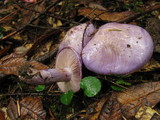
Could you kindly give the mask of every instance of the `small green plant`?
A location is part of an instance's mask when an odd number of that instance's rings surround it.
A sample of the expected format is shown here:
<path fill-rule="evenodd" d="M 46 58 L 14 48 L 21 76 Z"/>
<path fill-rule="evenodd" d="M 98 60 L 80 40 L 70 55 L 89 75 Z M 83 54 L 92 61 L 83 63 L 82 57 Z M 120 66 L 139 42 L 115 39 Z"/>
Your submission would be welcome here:
<path fill-rule="evenodd" d="M 91 76 L 89 76 L 84 78 L 83 78 L 80 83 L 80 88 L 84 90 L 84 94 L 88 97 L 93 97 L 98 94 L 98 93 L 101 89 L 101 84 L 100 80 L 95 77 Z M 74 93 L 71 91 L 66 92 L 68 93 L 63 93 L 60 97 L 60 99 L 61 103 L 65 105 L 69 105 L 71 103 Z"/>
<path fill-rule="evenodd" d="M 111 86 L 111 87 L 113 90 L 120 91 L 124 89 L 125 88 L 120 87 L 119 85 L 131 86 L 130 85 L 132 84 L 130 83 L 129 83 L 123 80 L 118 80 L 114 83 L 118 85 L 112 85 Z"/>
<path fill-rule="evenodd" d="M 91 76 L 89 76 L 84 78 L 83 78 L 80 83 L 80 87 L 84 90 L 84 94 L 88 97 L 92 97 L 98 94 L 98 93 L 101 89 L 101 84 L 100 80 L 95 77 Z"/>
<path fill-rule="evenodd" d="M 65 93 L 61 94 L 60 99 L 61 103 L 65 105 L 69 105 L 71 102 L 74 94 L 73 91 L 69 90 L 71 91 L 69 91 Z"/>
<path fill-rule="evenodd" d="M 45 85 L 37 85 L 35 89 L 37 92 L 40 92 L 44 90 L 45 89 Z"/>
<path fill-rule="evenodd" d="M 105 80 L 109 81 L 109 82 L 113 83 L 111 86 L 112 89 L 118 91 L 120 91 L 124 89 L 125 88 L 127 87 L 125 86 L 130 86 L 131 84 L 131 83 L 124 81 L 130 77 L 132 76 L 130 75 L 111 75 L 113 76 L 108 77 L 110 76 L 105 76 Z"/>

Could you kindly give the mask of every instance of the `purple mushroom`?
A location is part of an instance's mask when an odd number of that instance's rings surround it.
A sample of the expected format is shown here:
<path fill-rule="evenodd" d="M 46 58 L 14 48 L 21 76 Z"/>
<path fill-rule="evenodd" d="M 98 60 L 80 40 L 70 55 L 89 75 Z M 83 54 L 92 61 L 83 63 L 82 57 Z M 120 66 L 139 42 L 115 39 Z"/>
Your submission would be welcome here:
<path fill-rule="evenodd" d="M 55 69 L 51 69 L 39 70 L 32 69 L 30 73 L 29 71 L 27 74 L 29 77 L 29 79 L 22 79 L 26 82 L 32 84 L 47 84 L 51 83 L 56 82 L 59 87 L 61 91 L 66 92 L 70 90 L 74 91 L 72 92 L 77 92 L 80 88 L 80 81 L 82 77 L 82 73 L 81 66 L 82 66 L 80 54 L 81 54 L 83 46 L 84 46 L 88 43 L 91 38 L 93 34 L 95 29 L 92 23 L 89 24 L 85 23 L 80 25 L 79 25 L 72 28 L 68 31 L 60 45 L 57 57 L 56 58 L 56 62 Z"/>
<path fill-rule="evenodd" d="M 71 28 L 66 34 L 64 38 L 59 47 L 59 51 L 65 47 L 70 47 L 74 49 L 75 49 L 75 51 L 79 54 L 81 54 L 83 47 L 89 42 L 92 37 L 94 33 L 95 29 L 94 25 L 92 23 L 86 24 L 88 23 L 85 23 L 81 24 L 77 26 Z"/>
<path fill-rule="evenodd" d="M 93 37 L 89 42 L 84 48 L 82 52 L 82 58 L 83 62 L 88 69 L 96 73 L 101 74 L 124 74 L 133 72 L 137 70 L 147 63 L 151 57 L 153 52 L 153 42 L 151 37 L 147 31 L 139 26 L 127 24 L 113 23 L 109 23 L 100 27 Z"/>

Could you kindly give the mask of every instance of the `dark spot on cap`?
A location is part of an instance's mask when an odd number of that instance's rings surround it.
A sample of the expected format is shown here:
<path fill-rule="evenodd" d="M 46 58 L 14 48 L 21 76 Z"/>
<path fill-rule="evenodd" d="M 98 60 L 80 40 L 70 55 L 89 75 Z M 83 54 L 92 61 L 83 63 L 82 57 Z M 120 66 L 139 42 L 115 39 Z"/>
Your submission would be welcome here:
<path fill-rule="evenodd" d="M 127 43 L 127 48 L 130 48 L 132 46 L 128 44 Z"/>
<path fill-rule="evenodd" d="M 72 29 L 71 31 L 71 35 L 73 33 Z"/>

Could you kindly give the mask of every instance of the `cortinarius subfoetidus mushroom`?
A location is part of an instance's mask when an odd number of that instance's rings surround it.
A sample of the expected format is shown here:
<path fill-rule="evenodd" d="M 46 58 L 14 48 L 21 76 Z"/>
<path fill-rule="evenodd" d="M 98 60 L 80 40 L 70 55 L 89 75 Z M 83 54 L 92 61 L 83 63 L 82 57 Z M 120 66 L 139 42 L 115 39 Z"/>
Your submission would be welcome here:
<path fill-rule="evenodd" d="M 96 73 L 101 74 L 124 74 L 133 72 L 137 70 L 147 63 L 151 57 L 153 52 L 153 43 L 152 39 L 146 30 L 138 26 L 134 25 L 127 24 L 113 23 L 109 23 L 100 27 L 93 37 L 89 42 L 84 48 L 82 52 L 82 58 L 83 62 L 88 69 Z"/>
<path fill-rule="evenodd" d="M 83 47 L 83 43 L 85 46 L 91 38 L 92 35 L 94 31 L 94 27 L 93 24 L 88 24 L 84 23 L 84 24 L 79 25 L 72 28 L 68 31 L 59 47 L 58 54 L 56 58 L 56 62 L 55 69 L 51 69 L 41 70 L 37 71 L 32 69 L 33 77 L 30 79 L 24 79 L 25 82 L 32 84 L 45 84 L 50 83 L 57 82 L 57 84 L 61 90 L 61 91 L 66 92 L 70 90 L 74 91 L 72 92 L 77 92 L 80 88 L 80 81 L 82 77 L 82 72 L 81 68 L 82 62 L 81 64 L 81 59 L 80 55 Z"/>

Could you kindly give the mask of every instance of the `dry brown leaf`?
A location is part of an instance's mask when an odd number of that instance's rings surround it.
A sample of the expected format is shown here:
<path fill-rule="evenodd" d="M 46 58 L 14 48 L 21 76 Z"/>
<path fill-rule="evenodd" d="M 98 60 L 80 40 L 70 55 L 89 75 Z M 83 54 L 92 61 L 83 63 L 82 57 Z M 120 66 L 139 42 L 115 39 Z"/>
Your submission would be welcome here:
<path fill-rule="evenodd" d="M 34 61 L 28 61 L 23 57 L 20 56 L 13 53 L 11 54 L 6 56 L 0 59 L 0 72 L 4 74 L 12 74 L 17 76 L 19 75 L 19 71 L 21 71 L 25 67 L 27 69 L 29 68 L 24 66 L 28 66 L 38 70 L 45 69 L 46 69 L 49 67 L 41 63 Z"/>
<path fill-rule="evenodd" d="M 159 61 L 157 61 L 153 59 L 151 59 L 145 66 L 144 65 L 142 69 L 140 69 L 140 72 L 145 72 L 152 71 L 160 69 L 160 65 Z"/>
<path fill-rule="evenodd" d="M 6 56 L 1 59 L 0 60 L 0 72 L 5 74 L 9 74 L 18 75 L 18 67 L 23 66 L 21 65 L 25 64 L 26 60 L 24 58 L 20 57 L 15 54 L 12 53 L 12 54 Z"/>
<path fill-rule="evenodd" d="M 112 13 L 100 10 L 95 10 L 88 8 L 82 8 L 84 9 L 79 9 L 78 12 L 78 14 L 89 18 L 98 20 L 111 21 L 116 21 L 121 20 L 121 19 L 126 17 L 134 13 L 131 11 L 126 11 L 117 13 L 119 12 L 116 12 Z"/>
<path fill-rule="evenodd" d="M 44 109 L 43 111 L 43 108 L 42 103 L 40 98 L 27 97 L 25 98 L 20 102 L 21 110 L 21 116 L 24 116 L 29 117 L 35 120 L 44 120 L 46 116 L 46 113 Z"/>
<path fill-rule="evenodd" d="M 135 118 L 135 117 L 142 108 L 150 108 L 150 110 L 156 105 L 160 102 L 160 81 L 158 82 L 153 82 L 145 83 L 134 86 L 133 86 L 129 89 L 122 92 L 113 92 L 110 96 L 106 96 L 106 102 L 102 101 L 103 104 L 104 103 L 103 107 L 101 106 L 100 105 L 98 109 L 96 105 L 95 107 L 96 111 L 93 112 L 92 117 L 90 114 L 88 118 L 90 120 L 98 120 L 96 119 L 103 120 L 120 120 L 123 118 L 130 119 Z M 144 111 L 141 111 L 143 116 L 138 116 L 141 117 L 147 117 L 143 115 L 146 113 L 145 109 Z M 100 104 L 101 102 L 101 101 L 99 102 Z M 154 115 L 150 116 L 151 117 Z M 98 104 L 97 102 L 96 104 Z"/>
<path fill-rule="evenodd" d="M 140 84 L 132 87 L 130 89 L 123 92 L 117 94 L 117 100 L 121 105 L 122 103 L 122 107 L 121 108 L 123 112 L 123 114 L 126 118 L 130 118 L 135 116 L 135 115 L 138 111 L 138 109 L 142 106 L 147 106 L 152 108 L 153 107 L 160 102 L 160 81 L 158 82 L 152 82 Z"/>
<path fill-rule="evenodd" d="M 85 117 L 90 119 L 88 120 L 97 120 L 103 105 L 104 105 L 104 103 L 109 99 L 109 95 L 108 97 L 105 97 L 101 99 L 101 100 L 94 103 L 89 106 L 87 110 L 87 117 Z"/>
<path fill-rule="evenodd" d="M 17 105 L 15 103 L 13 98 L 11 98 L 10 101 L 9 106 L 8 104 L 7 111 L 8 117 L 12 120 L 17 120 L 18 116 L 18 112 Z"/>
<path fill-rule="evenodd" d="M 19 118 L 28 119 L 41 120 L 45 120 L 46 114 L 45 110 L 43 110 L 43 107 L 42 102 L 40 98 L 29 97 L 25 97 L 23 100 L 22 99 L 18 105 L 16 103 L 15 103 L 13 98 L 11 98 L 10 102 L 7 108 L 7 113 L 10 119 L 13 120 L 17 120 Z M 19 107 L 17 106 L 20 105 L 20 116 L 18 113 L 18 109 Z"/>
<path fill-rule="evenodd" d="M 5 118 L 5 114 L 1 109 L 0 111 L 0 120 L 6 120 Z"/>

